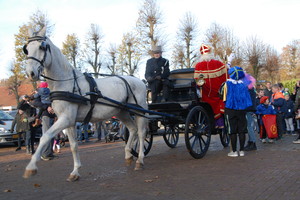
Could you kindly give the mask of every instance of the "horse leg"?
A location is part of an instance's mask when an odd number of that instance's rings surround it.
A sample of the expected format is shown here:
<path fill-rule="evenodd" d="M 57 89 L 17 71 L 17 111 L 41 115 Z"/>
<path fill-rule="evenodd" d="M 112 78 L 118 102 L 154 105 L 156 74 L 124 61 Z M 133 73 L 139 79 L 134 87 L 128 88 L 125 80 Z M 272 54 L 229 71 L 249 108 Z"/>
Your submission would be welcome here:
<path fill-rule="evenodd" d="M 36 174 L 37 172 L 37 167 L 36 163 L 41 159 L 41 156 L 43 152 L 46 147 L 47 144 L 48 146 L 52 138 L 54 138 L 55 135 L 63 129 L 60 124 L 56 123 L 54 123 L 42 136 L 40 139 L 40 141 L 35 153 L 33 154 L 31 159 L 25 170 L 23 177 L 25 178 L 29 178 L 31 176 Z"/>
<path fill-rule="evenodd" d="M 126 166 L 130 166 L 133 161 L 133 157 L 132 152 L 131 154 L 133 140 L 136 138 L 137 132 L 137 128 L 134 121 L 133 120 L 129 114 L 129 113 L 122 112 L 117 116 L 118 120 L 119 118 L 127 128 L 129 131 L 129 137 L 125 147 L 125 160 Z"/>
<path fill-rule="evenodd" d="M 139 146 L 139 153 L 138 158 L 136 162 L 135 170 L 139 170 L 143 169 L 144 163 L 144 143 L 146 135 L 147 118 L 146 120 L 144 117 L 136 116 L 136 123 L 138 128 L 138 132 Z"/>
<path fill-rule="evenodd" d="M 68 127 L 70 128 L 66 129 L 66 133 L 67 133 L 70 145 L 70 147 L 73 157 L 74 164 L 74 168 L 70 175 L 69 176 L 67 180 L 67 181 L 72 182 L 73 182 L 79 179 L 80 178 L 79 169 L 80 167 L 81 169 L 81 163 L 79 154 L 78 149 L 78 143 L 76 135 L 75 127 Z"/>

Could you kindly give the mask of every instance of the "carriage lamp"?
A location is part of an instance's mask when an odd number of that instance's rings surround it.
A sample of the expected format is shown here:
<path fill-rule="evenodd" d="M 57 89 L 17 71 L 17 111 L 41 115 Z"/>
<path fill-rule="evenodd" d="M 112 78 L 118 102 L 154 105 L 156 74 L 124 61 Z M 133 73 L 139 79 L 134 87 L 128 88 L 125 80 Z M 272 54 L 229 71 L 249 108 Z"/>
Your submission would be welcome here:
<path fill-rule="evenodd" d="M 204 79 L 204 75 L 202 74 L 200 74 L 197 82 L 197 85 L 201 87 L 202 86 L 203 86 L 205 82 Z"/>

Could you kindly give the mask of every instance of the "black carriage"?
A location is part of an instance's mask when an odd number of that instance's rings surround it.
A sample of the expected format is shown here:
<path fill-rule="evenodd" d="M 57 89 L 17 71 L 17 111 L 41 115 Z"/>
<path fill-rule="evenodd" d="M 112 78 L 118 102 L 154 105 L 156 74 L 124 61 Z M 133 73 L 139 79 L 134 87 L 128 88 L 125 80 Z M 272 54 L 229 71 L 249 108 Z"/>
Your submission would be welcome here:
<path fill-rule="evenodd" d="M 171 148 L 175 148 L 179 139 L 179 134 L 184 133 L 185 135 L 185 144 L 191 156 L 197 159 L 202 158 L 206 153 L 210 145 L 211 135 L 219 134 L 223 146 L 227 147 L 229 143 L 229 137 L 225 128 L 223 129 L 215 129 L 213 110 L 209 104 L 201 101 L 199 89 L 196 85 L 194 78 L 194 68 L 189 68 L 187 69 L 181 69 L 172 71 L 169 78 L 170 80 L 170 92 L 168 101 L 160 103 L 151 103 L 151 90 L 148 91 L 148 101 L 149 111 L 153 111 L 154 113 L 149 112 L 149 128 L 145 142 L 144 151 L 145 155 L 149 153 L 152 145 L 154 135 L 162 135 L 167 145 Z M 138 144 L 136 144 L 132 151 L 135 156 L 137 156 L 139 152 L 136 152 Z M 159 96 L 158 99 L 162 97 Z"/>

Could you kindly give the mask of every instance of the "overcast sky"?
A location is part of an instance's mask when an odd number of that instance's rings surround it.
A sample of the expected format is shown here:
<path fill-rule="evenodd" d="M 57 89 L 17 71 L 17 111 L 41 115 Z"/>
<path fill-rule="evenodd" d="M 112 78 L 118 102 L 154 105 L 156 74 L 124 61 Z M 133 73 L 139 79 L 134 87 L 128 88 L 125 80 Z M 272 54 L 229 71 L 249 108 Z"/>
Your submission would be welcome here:
<path fill-rule="evenodd" d="M 91 23 L 98 24 L 101 28 L 105 36 L 104 40 L 106 44 L 113 43 L 120 44 L 123 34 L 132 30 L 138 17 L 138 10 L 144 0 L 0 0 L 0 79 L 9 77 L 8 67 L 14 56 L 14 34 L 18 33 L 19 27 L 28 22 L 31 15 L 38 9 L 46 13 L 51 23 L 55 25 L 54 31 L 51 38 L 54 44 L 61 48 L 63 42 L 68 34 L 76 33 L 80 40 L 84 42 L 84 37 L 89 28 Z M 264 42 L 272 46 L 280 52 L 282 48 L 295 39 L 300 39 L 299 13 L 300 7 L 300 0 L 189 0 L 157 0 L 164 17 L 164 30 L 171 44 L 177 30 L 179 21 L 188 10 L 197 17 L 202 35 L 213 22 L 232 29 L 234 34 L 242 41 L 251 36 L 256 36 Z M 200 46 L 203 41 L 198 41 Z"/>

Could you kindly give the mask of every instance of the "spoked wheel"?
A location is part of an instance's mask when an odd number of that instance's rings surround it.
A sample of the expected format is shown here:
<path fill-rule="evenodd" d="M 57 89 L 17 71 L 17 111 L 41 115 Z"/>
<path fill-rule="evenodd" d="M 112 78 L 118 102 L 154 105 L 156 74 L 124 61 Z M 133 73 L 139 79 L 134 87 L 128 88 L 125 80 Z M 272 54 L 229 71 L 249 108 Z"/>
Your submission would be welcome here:
<path fill-rule="evenodd" d="M 199 106 L 195 106 L 189 113 L 186 120 L 185 129 L 185 140 L 186 146 L 188 150 L 192 157 L 196 158 L 194 159 L 199 159 L 203 157 L 206 153 L 209 147 L 211 138 L 211 131 L 212 133 L 211 125 L 209 116 L 203 107 Z"/>
<path fill-rule="evenodd" d="M 224 128 L 219 130 L 219 134 L 221 142 L 223 146 L 223 147 L 227 147 L 229 146 L 230 138 L 227 131 L 226 127 Z"/>
<path fill-rule="evenodd" d="M 171 148 L 175 148 L 178 142 L 179 138 L 179 127 L 175 125 L 170 125 L 165 128 L 165 135 L 164 133 L 163 138 L 166 144 Z"/>
<path fill-rule="evenodd" d="M 153 135 L 151 134 L 147 131 L 146 136 L 144 142 L 144 154 L 145 156 L 149 153 L 152 146 L 153 140 Z M 139 142 L 138 137 L 135 137 L 133 140 L 133 147 L 131 151 L 132 155 L 136 157 L 138 157 L 139 151 Z M 129 132 L 127 128 L 126 127 L 125 136 L 125 143 L 127 143 L 129 136 Z"/>

